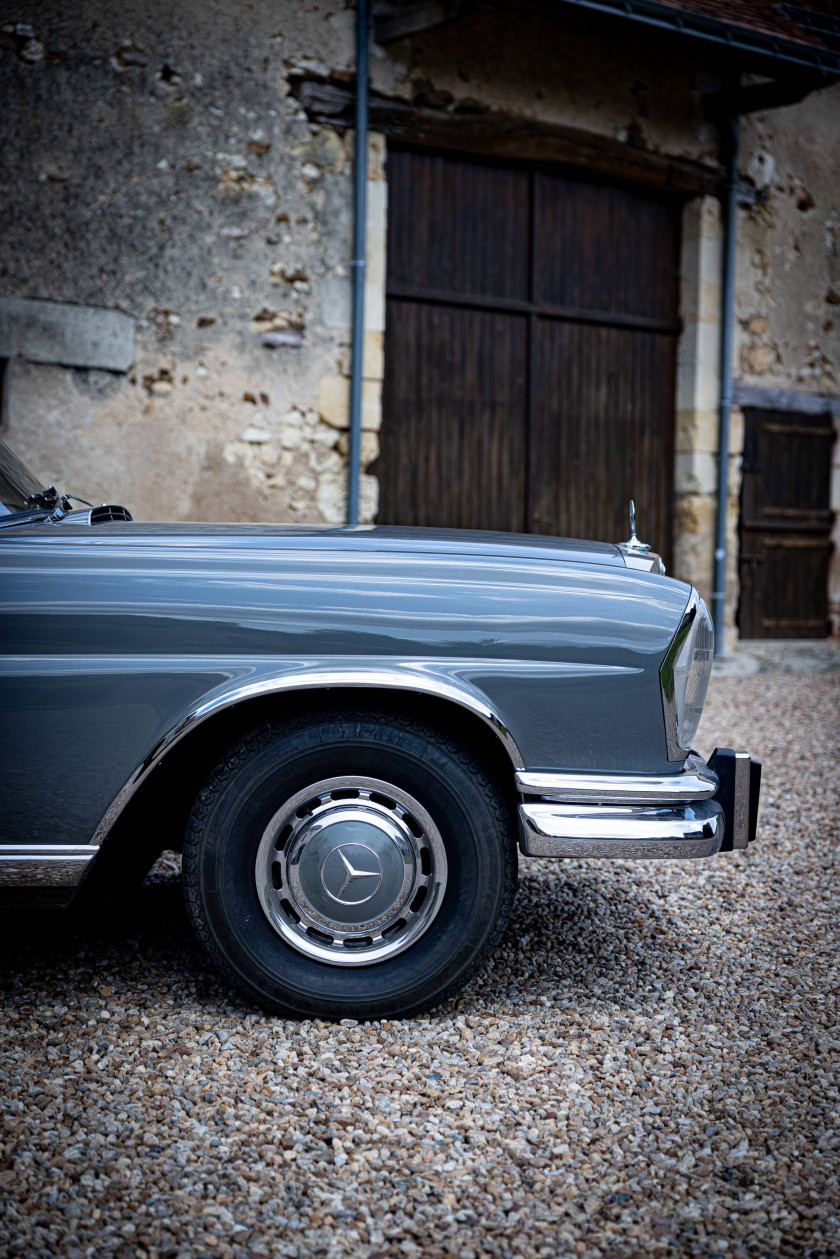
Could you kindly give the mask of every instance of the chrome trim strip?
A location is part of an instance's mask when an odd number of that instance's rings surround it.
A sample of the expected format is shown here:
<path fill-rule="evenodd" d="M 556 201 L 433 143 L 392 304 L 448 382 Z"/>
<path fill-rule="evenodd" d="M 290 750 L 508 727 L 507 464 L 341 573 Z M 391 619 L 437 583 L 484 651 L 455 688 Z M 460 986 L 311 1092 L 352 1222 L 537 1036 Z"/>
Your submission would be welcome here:
<path fill-rule="evenodd" d="M 619 544 L 619 548 L 622 552 L 624 558 L 625 566 L 629 569 L 642 571 L 659 575 L 665 575 L 665 564 L 657 553 L 650 551 L 645 554 L 637 554 L 625 549 L 627 544 Z"/>
<path fill-rule="evenodd" d="M 735 779 L 733 796 L 732 837 L 733 850 L 746 850 L 749 846 L 749 819 L 751 758 L 749 752 L 735 751 Z"/>
<path fill-rule="evenodd" d="M 517 771 L 516 784 L 519 792 L 547 799 L 568 802 L 600 802 L 610 804 L 650 805 L 681 804 L 712 797 L 718 789 L 718 778 L 700 757 L 693 754 L 687 758 L 682 771 L 671 775 L 614 774 L 598 774 L 579 772 L 564 772 L 558 773 Z"/>
<path fill-rule="evenodd" d="M 520 847 L 525 855 L 552 857 L 600 857 L 626 859 L 693 859 L 717 854 L 723 840 L 725 825 L 723 810 L 715 801 L 703 801 L 684 808 L 600 807 L 536 803 L 520 805 L 519 811 L 523 826 Z"/>
<path fill-rule="evenodd" d="M 338 687 L 352 687 L 409 691 L 451 701 L 481 718 L 500 740 L 515 770 L 524 769 L 524 761 L 515 740 L 501 718 L 480 695 L 433 677 L 412 672 L 338 668 L 334 670 L 301 673 L 245 684 L 214 698 L 190 712 L 154 746 L 124 785 L 107 810 L 89 842 L 92 847 L 100 846 L 134 794 L 171 748 L 196 726 L 212 715 L 244 700 L 297 691 Z"/>
<path fill-rule="evenodd" d="M 686 750 L 681 748 L 677 740 L 677 716 L 674 683 L 674 667 L 681 649 L 698 613 L 698 592 L 692 587 L 682 619 L 666 656 L 660 668 L 660 682 L 665 728 L 668 759 L 673 762 L 684 761 L 687 755 Z"/>
<path fill-rule="evenodd" d="M 64 845 L 10 845 L 0 844 L 0 887 L 77 887 L 96 853 L 90 846 Z"/>
<path fill-rule="evenodd" d="M 749 848 L 751 776 L 752 758 L 748 752 L 732 750 L 731 780 L 725 761 L 721 765 L 721 775 L 725 779 L 720 791 L 720 797 L 724 807 L 729 809 L 731 829 L 731 840 L 728 836 L 727 850 L 731 844 L 732 850 L 745 850 Z M 730 754 L 729 750 L 716 748 L 710 759 L 713 763 L 721 753 L 727 759 Z"/>

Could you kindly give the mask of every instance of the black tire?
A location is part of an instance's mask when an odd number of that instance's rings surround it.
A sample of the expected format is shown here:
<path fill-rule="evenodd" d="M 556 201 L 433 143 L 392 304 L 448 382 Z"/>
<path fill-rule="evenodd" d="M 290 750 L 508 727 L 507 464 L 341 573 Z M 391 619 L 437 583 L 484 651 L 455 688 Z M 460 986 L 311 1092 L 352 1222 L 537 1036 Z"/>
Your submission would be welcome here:
<path fill-rule="evenodd" d="M 515 894 L 517 854 L 514 816 L 504 795 L 480 759 L 457 737 L 390 712 L 330 710 L 264 726 L 240 741 L 220 763 L 199 794 L 190 817 L 183 850 L 183 884 L 188 911 L 197 933 L 216 964 L 254 1001 L 271 1012 L 304 1017 L 394 1018 L 416 1013 L 458 992 L 494 952 L 509 919 Z M 284 891 L 305 862 L 290 857 L 278 883 L 256 878 L 264 863 L 283 859 L 282 840 L 274 838 L 275 818 L 288 818 L 306 834 L 295 851 L 305 853 L 311 844 L 310 879 L 296 904 L 302 913 L 325 888 L 331 902 L 344 906 L 356 887 L 330 890 L 325 872 L 343 862 L 364 895 L 378 870 L 377 897 L 391 896 L 382 872 L 390 861 L 387 836 L 379 857 L 359 842 L 334 838 L 352 833 L 313 824 L 314 808 L 330 809 L 329 818 L 338 818 L 339 805 L 350 792 L 330 792 L 294 813 L 283 812 L 315 784 L 337 781 L 362 784 L 389 825 L 420 835 L 425 829 L 413 819 L 426 815 L 443 876 L 428 872 L 430 848 L 420 853 L 417 878 L 439 891 L 418 893 L 387 938 L 361 942 L 371 958 L 378 947 L 402 947 L 395 955 L 360 963 L 340 950 L 358 942 L 314 931 L 293 914 Z M 372 795 L 365 785 L 374 780 L 393 786 L 396 805 L 387 790 Z M 328 950 L 330 961 L 307 955 L 310 946 Z M 354 902 L 336 914 L 362 913 Z M 430 921 L 418 927 L 417 918 L 434 912 Z M 417 805 L 406 812 L 404 799 Z M 414 847 L 432 842 L 420 837 Z"/>

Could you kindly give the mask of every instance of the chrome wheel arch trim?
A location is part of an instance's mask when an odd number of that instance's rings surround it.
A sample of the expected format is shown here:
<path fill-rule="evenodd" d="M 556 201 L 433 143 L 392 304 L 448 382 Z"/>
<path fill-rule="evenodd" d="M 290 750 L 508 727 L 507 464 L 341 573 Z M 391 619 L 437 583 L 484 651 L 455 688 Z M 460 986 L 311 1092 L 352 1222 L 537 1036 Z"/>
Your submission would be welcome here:
<path fill-rule="evenodd" d="M 422 671 L 405 667 L 392 669 L 341 668 L 300 672 L 243 684 L 217 695 L 190 711 L 158 741 L 128 779 L 104 814 L 88 844 L 93 848 L 100 847 L 132 798 L 151 773 L 186 735 L 211 716 L 248 700 L 305 691 L 353 688 L 379 690 L 401 690 L 453 703 L 480 718 L 502 744 L 514 771 L 523 770 L 525 765 L 520 749 L 498 712 L 478 690 L 468 685 L 460 685 L 430 673 L 427 666 Z"/>

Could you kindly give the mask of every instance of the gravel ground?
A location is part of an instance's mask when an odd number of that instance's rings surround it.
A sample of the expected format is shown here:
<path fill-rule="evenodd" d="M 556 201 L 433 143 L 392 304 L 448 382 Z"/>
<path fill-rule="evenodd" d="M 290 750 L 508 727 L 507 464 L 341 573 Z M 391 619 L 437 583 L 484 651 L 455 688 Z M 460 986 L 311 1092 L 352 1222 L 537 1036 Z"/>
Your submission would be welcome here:
<path fill-rule="evenodd" d="M 764 673 L 714 679 L 698 746 L 743 745 L 765 761 L 761 838 L 749 852 L 692 864 L 525 861 L 513 924 L 495 961 L 464 994 L 430 1017 L 379 1024 L 285 1023 L 245 1009 L 218 981 L 189 933 L 173 861 L 162 861 L 135 909 L 115 922 L 56 925 L 55 916 L 5 916 L 0 1084 L 4 1101 L 0 1186 L 0 1253 L 27 1256 L 380 1256 L 583 1255 L 827 1256 L 840 1254 L 840 1192 L 836 929 L 840 907 L 838 856 L 838 676 Z"/>

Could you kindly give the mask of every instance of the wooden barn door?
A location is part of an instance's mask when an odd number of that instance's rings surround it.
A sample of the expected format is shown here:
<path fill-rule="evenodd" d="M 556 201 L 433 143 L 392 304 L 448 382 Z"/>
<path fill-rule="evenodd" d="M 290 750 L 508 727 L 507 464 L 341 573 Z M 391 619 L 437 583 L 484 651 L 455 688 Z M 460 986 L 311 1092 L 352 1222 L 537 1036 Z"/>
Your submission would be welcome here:
<path fill-rule="evenodd" d="M 829 633 L 828 610 L 828 574 L 831 546 L 830 476 L 833 426 L 830 414 L 810 415 L 781 411 L 746 409 L 740 524 L 740 579 L 739 630 L 742 638 L 824 637 Z"/>
<path fill-rule="evenodd" d="M 625 185 L 595 181 L 557 170 L 505 165 L 442 154 L 395 150 L 388 157 L 389 199 L 386 364 L 380 458 L 373 470 L 380 478 L 379 522 L 525 531 L 617 541 L 628 535 L 627 500 L 636 497 L 641 535 L 669 558 L 672 538 L 674 389 L 677 339 L 679 207 L 672 199 Z"/>

